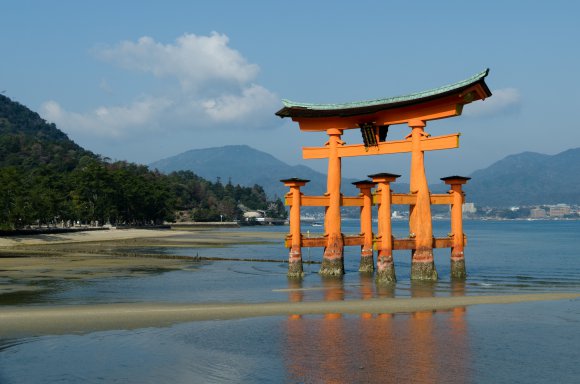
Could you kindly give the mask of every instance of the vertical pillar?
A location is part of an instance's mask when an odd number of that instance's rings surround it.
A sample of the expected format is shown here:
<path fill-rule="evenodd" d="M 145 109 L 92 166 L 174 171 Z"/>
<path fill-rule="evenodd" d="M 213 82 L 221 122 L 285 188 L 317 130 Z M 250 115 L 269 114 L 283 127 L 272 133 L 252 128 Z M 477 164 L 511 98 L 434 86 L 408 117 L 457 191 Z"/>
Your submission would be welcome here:
<path fill-rule="evenodd" d="M 338 147 L 345 144 L 341 139 L 342 130 L 338 129 L 328 129 L 327 133 L 329 137 L 328 145 L 329 151 L 327 185 L 327 194 L 329 198 L 329 204 L 326 211 L 325 222 L 325 235 L 327 239 L 321 267 L 319 273 L 324 276 L 338 276 L 344 274 L 344 269 L 343 250 L 344 246 L 343 237 L 341 231 L 341 214 L 340 210 L 341 206 L 341 159 L 338 155 Z"/>
<path fill-rule="evenodd" d="M 434 262 L 433 253 L 433 241 L 432 222 L 430 202 L 430 195 L 424 167 L 424 152 L 421 147 L 421 140 L 428 135 L 424 132 L 425 122 L 421 120 L 412 120 L 407 123 L 413 129 L 410 136 L 412 141 L 411 166 L 410 179 L 410 192 L 416 196 L 415 204 L 410 206 L 409 224 L 410 228 L 410 236 L 415 238 L 415 248 L 412 252 L 411 280 L 437 280 L 437 273 Z"/>
<path fill-rule="evenodd" d="M 361 191 L 359 195 L 362 199 L 363 203 L 360 209 L 360 233 L 363 237 L 363 243 L 361 246 L 361 256 L 359 268 L 359 272 L 374 272 L 373 247 L 372 216 L 372 195 L 371 190 L 375 185 L 375 183 L 370 181 L 366 180 L 352 183 L 354 185 Z"/>
<path fill-rule="evenodd" d="M 451 277 L 457 279 L 466 279 L 466 272 L 464 254 L 464 239 L 462 215 L 462 208 L 464 201 L 464 194 L 461 186 L 471 179 L 469 177 L 455 176 L 451 176 L 440 179 L 451 187 L 449 192 L 452 196 L 451 213 L 451 234 L 452 238 L 451 259 Z"/>
<path fill-rule="evenodd" d="M 290 219 L 289 221 L 290 231 L 289 235 L 291 244 L 290 243 L 288 277 L 301 277 L 304 275 L 302 263 L 302 256 L 301 252 L 302 240 L 300 220 L 301 200 L 301 196 L 300 187 L 304 186 L 309 180 L 294 178 L 289 179 L 280 180 L 291 190 L 287 196 L 292 197 L 292 204 L 290 208 Z"/>
<path fill-rule="evenodd" d="M 391 218 L 391 194 L 390 183 L 395 181 L 400 175 L 385 173 L 374 174 L 369 176 L 378 186 L 377 191 L 380 201 L 378 212 L 378 244 L 377 269 L 376 278 L 377 282 L 396 282 L 396 277 L 392 253 L 393 249 L 393 244 Z"/>

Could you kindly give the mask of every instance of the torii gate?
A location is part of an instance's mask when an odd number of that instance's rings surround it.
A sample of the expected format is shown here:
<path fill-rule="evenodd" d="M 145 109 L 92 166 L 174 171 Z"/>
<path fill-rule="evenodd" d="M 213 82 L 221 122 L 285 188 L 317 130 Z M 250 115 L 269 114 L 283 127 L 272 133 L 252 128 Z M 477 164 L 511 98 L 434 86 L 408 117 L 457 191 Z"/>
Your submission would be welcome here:
<path fill-rule="evenodd" d="M 308 159 L 328 158 L 327 191 L 323 196 L 304 196 L 299 189 L 309 181 L 295 178 L 282 180 L 291 190 L 286 197 L 286 204 L 291 205 L 290 216 L 290 232 L 286 240 L 286 246 L 290 248 L 288 276 L 303 276 L 301 252 L 301 247 L 324 247 L 323 261 L 320 271 L 321 275 L 342 275 L 344 271 L 343 251 L 344 245 L 361 245 L 361 271 L 373 269 L 372 247 L 378 250 L 377 265 L 377 280 L 396 281 L 392 253 L 394 249 L 412 249 L 411 280 L 437 280 L 432 248 L 450 247 L 452 277 L 464 278 L 466 274 L 463 251 L 465 241 L 462 227 L 461 206 L 463 202 L 461 187 L 469 178 L 454 176 L 441 179 L 451 186 L 449 195 L 433 195 L 429 192 L 424 164 L 424 151 L 451 149 L 459 147 L 459 133 L 433 137 L 425 132 L 426 122 L 461 115 L 463 105 L 492 96 L 484 80 L 490 70 L 486 70 L 462 81 L 435 89 L 398 97 L 341 104 L 313 104 L 299 103 L 283 100 L 284 107 L 275 114 L 281 117 L 289 117 L 298 122 L 301 131 L 322 131 L 327 133 L 329 140 L 323 147 L 303 147 L 303 158 Z M 364 156 L 411 152 L 410 185 L 410 194 L 393 194 L 390 190 L 390 185 L 399 175 L 384 173 L 369 176 L 374 180 L 355 183 L 362 193 L 357 197 L 344 197 L 341 193 L 341 161 L 343 157 Z M 300 206 L 326 206 L 324 226 L 325 232 L 324 237 L 304 239 L 300 230 Z M 434 239 L 432 229 L 431 204 L 451 204 L 451 233 L 449 238 Z M 391 204 L 409 204 L 409 239 L 393 239 L 391 229 Z M 361 206 L 361 236 L 344 236 L 341 231 L 341 217 L 340 210 L 342 206 Z M 386 141 L 389 126 L 406 123 L 412 131 L 404 140 Z M 364 144 L 347 145 L 341 139 L 344 129 L 361 129 Z M 376 237 L 372 234 L 371 204 L 379 205 L 379 232 Z M 376 183 L 378 188 L 374 196 L 369 192 Z"/>

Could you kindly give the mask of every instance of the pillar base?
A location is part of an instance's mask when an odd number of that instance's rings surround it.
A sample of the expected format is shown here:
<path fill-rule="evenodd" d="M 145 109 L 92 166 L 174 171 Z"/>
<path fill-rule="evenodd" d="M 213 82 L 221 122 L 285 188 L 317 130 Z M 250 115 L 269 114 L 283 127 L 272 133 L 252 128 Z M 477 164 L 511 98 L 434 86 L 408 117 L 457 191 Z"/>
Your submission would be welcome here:
<path fill-rule="evenodd" d="M 411 280 L 431 281 L 435 281 L 439 278 L 435 267 L 433 255 L 433 249 L 431 248 L 423 247 L 412 251 L 411 276 Z"/>
<path fill-rule="evenodd" d="M 290 261 L 288 267 L 288 271 L 287 276 L 290 278 L 302 278 L 304 275 L 302 263 L 302 259 L 297 261 Z"/>
<path fill-rule="evenodd" d="M 461 259 L 453 260 L 452 258 L 451 263 L 451 278 L 454 279 L 464 279 L 467 277 L 465 263 L 465 259 Z"/>
<path fill-rule="evenodd" d="M 389 283 L 396 282 L 396 277 L 394 264 L 392 256 L 383 256 L 379 255 L 377 258 L 377 272 L 375 278 L 377 283 Z"/>
<path fill-rule="evenodd" d="M 344 270 L 344 263 L 342 258 L 338 259 L 331 259 L 323 258 L 322 264 L 320 269 L 319 274 L 323 276 L 341 276 L 345 273 Z"/>
<path fill-rule="evenodd" d="M 374 270 L 374 262 L 372 254 L 369 256 L 361 256 L 359 268 L 359 272 L 372 273 Z"/>
<path fill-rule="evenodd" d="M 299 245 L 293 245 L 290 250 L 289 254 L 288 267 L 288 277 L 295 278 L 300 278 L 304 276 L 302 261 L 301 249 Z"/>
<path fill-rule="evenodd" d="M 434 261 L 430 261 L 424 262 L 413 261 L 411 267 L 411 280 L 431 281 L 435 281 L 439 278 L 435 267 Z"/>
<path fill-rule="evenodd" d="M 395 283 L 396 281 L 396 276 L 394 268 L 390 268 L 382 271 L 377 272 L 376 275 L 375 279 L 377 283 Z"/>
<path fill-rule="evenodd" d="M 342 234 L 329 236 L 327 245 L 325 248 L 321 268 L 318 274 L 325 276 L 342 276 L 344 273 L 343 245 Z"/>

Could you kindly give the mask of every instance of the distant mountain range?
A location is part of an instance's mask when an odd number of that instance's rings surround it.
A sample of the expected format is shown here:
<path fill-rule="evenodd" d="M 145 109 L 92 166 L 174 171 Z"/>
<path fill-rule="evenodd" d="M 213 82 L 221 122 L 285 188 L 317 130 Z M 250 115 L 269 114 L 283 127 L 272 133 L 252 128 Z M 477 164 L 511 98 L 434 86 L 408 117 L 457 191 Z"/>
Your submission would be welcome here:
<path fill-rule="evenodd" d="M 473 202 L 478 206 L 507 207 L 517 205 L 553 204 L 561 203 L 580 204 L 580 147 L 554 155 L 550 155 L 528 152 L 508 156 L 484 169 L 476 171 L 469 175 L 472 179 L 465 187 L 467 202 Z M 303 165 L 288 165 L 269 154 L 244 145 L 229 146 L 192 150 L 153 163 L 149 166 L 165 173 L 180 170 L 189 170 L 206 179 L 214 181 L 219 177 L 224 184 L 230 182 L 246 186 L 261 185 L 269 196 L 281 197 L 288 191 L 279 180 L 284 178 L 297 177 L 311 180 L 303 190 L 305 194 L 320 195 L 326 191 L 326 175 Z M 343 179 L 343 194 L 354 195 L 358 192 L 351 184 L 354 179 Z M 448 189 L 444 184 L 435 184 L 430 187 L 433 193 L 442 193 Z M 408 191 L 408 184 L 397 183 L 397 191 Z"/>
<path fill-rule="evenodd" d="M 305 194 L 314 195 L 320 195 L 326 191 L 326 175 L 303 165 L 289 165 L 269 154 L 252 148 L 246 145 L 231 145 L 221 147 L 191 150 L 150 164 L 150 168 L 166 173 L 181 170 L 189 170 L 206 179 L 215 182 L 218 177 L 225 184 L 231 181 L 234 185 L 238 184 L 245 186 L 261 185 L 270 197 L 282 197 L 289 191 L 279 180 L 294 177 L 311 180 L 303 189 Z M 358 192 L 350 183 L 357 180 L 351 179 L 343 179 L 343 193 L 351 195 Z"/>
<path fill-rule="evenodd" d="M 557 203 L 580 204 L 580 148 L 567 150 L 555 155 L 548 155 L 531 152 L 527 152 L 508 156 L 486 168 L 472 173 L 472 179 L 465 187 L 468 201 L 472 201 L 479 205 L 498 207 L 506 207 L 518 205 L 557 204 Z"/>

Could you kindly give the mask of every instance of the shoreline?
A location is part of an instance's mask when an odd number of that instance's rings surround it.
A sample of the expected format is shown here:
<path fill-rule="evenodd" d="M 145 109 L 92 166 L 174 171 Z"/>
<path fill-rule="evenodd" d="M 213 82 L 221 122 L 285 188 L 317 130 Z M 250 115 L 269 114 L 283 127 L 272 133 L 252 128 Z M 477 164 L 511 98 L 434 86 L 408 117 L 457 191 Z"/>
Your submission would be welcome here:
<path fill-rule="evenodd" d="M 11 298 L 3 295 L 40 292 L 52 289 L 47 282 L 54 281 L 78 281 L 94 279 L 126 277 L 136 277 L 177 270 L 196 270 L 200 263 L 220 258 L 207 258 L 197 255 L 180 255 L 136 252 L 134 248 L 177 248 L 188 247 L 205 248 L 224 247 L 237 244 L 277 241 L 279 234 L 259 234 L 246 231 L 224 232 L 215 229 L 197 228 L 193 230 L 149 229 L 114 229 L 103 231 L 76 232 L 7 237 L 0 237 L 0 303 L 7 301 L 12 302 Z"/>
<path fill-rule="evenodd" d="M 545 293 L 541 294 L 530 294 L 483 296 L 470 296 L 378 299 L 337 301 L 248 303 L 216 304 L 173 304 L 145 303 L 36 307 L 0 308 L 0 337 L 4 338 L 27 337 L 54 334 L 72 334 L 111 330 L 126 330 L 150 327 L 166 327 L 181 323 L 199 321 L 226 320 L 269 316 L 322 315 L 330 313 L 353 314 L 380 314 L 409 313 L 421 311 L 448 310 L 454 308 L 476 305 L 497 304 L 508 304 L 539 301 L 576 300 L 580 297 L 580 293 Z"/>
<path fill-rule="evenodd" d="M 182 231 L 167 229 L 108 229 L 110 230 L 84 231 L 27 235 L 4 237 L 0 237 L 0 250 L 7 248 L 34 245 L 67 244 L 74 243 L 95 242 L 151 238 L 162 237 L 166 237 L 191 233 L 190 231 Z"/>

